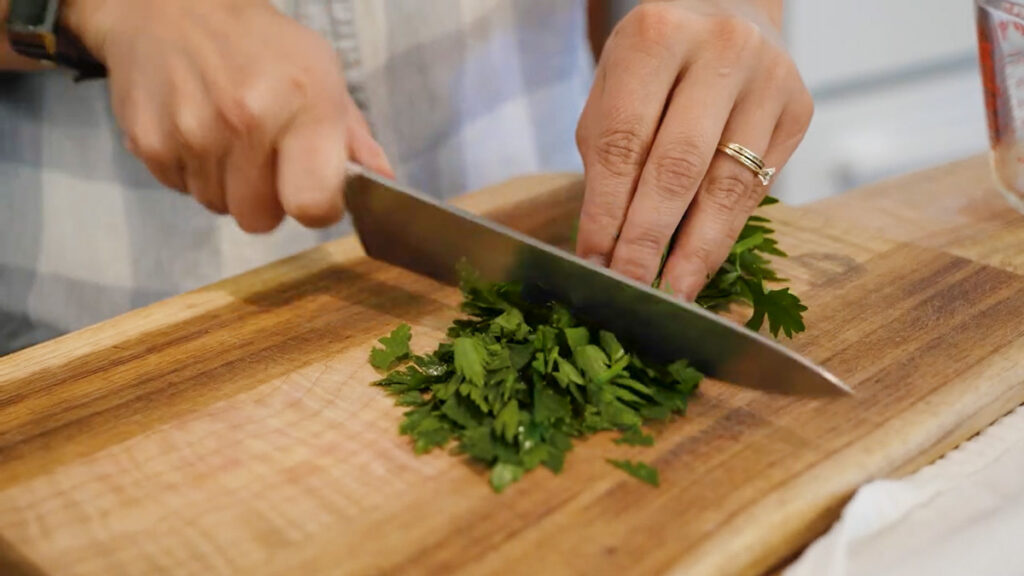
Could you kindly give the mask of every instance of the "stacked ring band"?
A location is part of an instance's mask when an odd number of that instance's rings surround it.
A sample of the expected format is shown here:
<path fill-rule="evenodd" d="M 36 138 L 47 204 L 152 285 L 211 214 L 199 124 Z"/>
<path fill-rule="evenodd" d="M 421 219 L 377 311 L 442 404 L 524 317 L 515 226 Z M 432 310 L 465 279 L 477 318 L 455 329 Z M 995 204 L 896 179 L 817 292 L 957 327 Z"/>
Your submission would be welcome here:
<path fill-rule="evenodd" d="M 776 168 L 770 168 L 766 167 L 764 161 L 756 154 L 744 146 L 734 143 L 726 143 L 718 146 L 718 150 L 730 156 L 754 172 L 764 186 L 768 186 L 772 178 L 776 172 Z"/>

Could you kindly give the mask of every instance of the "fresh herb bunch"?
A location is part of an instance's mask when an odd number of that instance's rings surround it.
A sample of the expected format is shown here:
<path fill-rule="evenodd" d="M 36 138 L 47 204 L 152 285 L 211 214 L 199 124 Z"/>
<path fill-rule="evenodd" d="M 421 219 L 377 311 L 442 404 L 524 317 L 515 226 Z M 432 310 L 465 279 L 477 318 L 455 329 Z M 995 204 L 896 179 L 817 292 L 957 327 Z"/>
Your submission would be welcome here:
<path fill-rule="evenodd" d="M 746 325 L 753 330 L 759 330 L 767 317 L 770 332 L 777 338 L 781 330 L 788 337 L 805 330 L 803 314 L 807 309 L 795 295 L 786 288 L 771 290 L 766 287 L 766 283 L 787 281 L 776 274 L 767 256 L 788 257 L 779 247 L 768 219 L 759 215 L 753 215 L 747 221 L 727 259 L 697 297 L 696 302 L 703 307 L 714 310 L 721 310 L 736 302 L 744 302 L 752 306 L 753 312 Z M 778 199 L 768 196 L 760 204 L 765 206 L 777 203 Z"/>
<path fill-rule="evenodd" d="M 386 371 L 405 361 L 405 367 L 393 370 L 377 383 L 397 398 L 396 404 L 409 407 L 399 431 L 413 438 L 416 453 L 424 453 L 455 440 L 455 450 L 491 468 L 490 483 L 497 493 L 540 464 L 558 473 L 574 439 L 605 430 L 622 430 L 621 443 L 650 446 L 654 439 L 640 429 L 645 423 L 683 413 L 703 376 L 683 360 L 667 365 L 648 363 L 625 351 L 612 333 L 580 325 L 567 308 L 557 302 L 538 306 L 523 299 L 518 284 L 486 283 L 464 270 L 461 288 L 465 299 L 461 309 L 469 316 L 455 321 L 448 331 L 448 338 L 432 354 L 412 356 L 408 326 L 400 326 L 371 352 L 371 364 Z M 645 464 L 615 461 L 616 466 L 646 482 L 657 485 L 657 471 Z"/>
<path fill-rule="evenodd" d="M 412 437 L 417 454 L 455 442 L 454 453 L 462 454 L 490 468 L 490 484 L 499 493 L 526 472 L 542 465 L 558 473 L 574 439 L 605 430 L 621 430 L 617 444 L 652 446 L 654 440 L 641 426 L 682 414 L 703 376 L 683 359 L 668 365 L 648 363 L 624 349 L 612 333 L 580 324 L 566 307 L 556 302 L 540 305 L 524 300 L 519 284 L 484 282 L 469 269 L 462 269 L 463 319 L 456 319 L 448 331 L 448 339 L 429 355 L 411 355 L 409 325 L 400 325 L 369 354 L 372 366 L 388 373 L 376 383 L 396 397 L 396 405 L 409 407 L 399 432 Z M 698 296 L 697 304 L 718 311 L 742 301 L 754 308 L 747 326 L 758 331 L 766 319 L 775 338 L 782 332 L 789 336 L 804 330 L 802 314 L 807 308 L 787 289 L 768 290 L 765 283 L 786 281 L 776 275 L 767 256 L 787 256 L 778 247 L 767 218 L 755 215 L 748 220 L 727 260 Z M 658 470 L 642 462 L 607 460 L 610 464 L 651 485 L 659 485 Z M 777 202 L 767 196 L 761 206 Z"/>

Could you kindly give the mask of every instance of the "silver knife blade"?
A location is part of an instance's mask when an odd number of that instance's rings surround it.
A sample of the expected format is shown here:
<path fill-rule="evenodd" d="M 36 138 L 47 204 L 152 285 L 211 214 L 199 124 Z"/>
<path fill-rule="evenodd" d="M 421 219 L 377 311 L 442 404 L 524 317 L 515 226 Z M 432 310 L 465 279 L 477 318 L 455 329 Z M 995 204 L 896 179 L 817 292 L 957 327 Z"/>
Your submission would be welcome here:
<path fill-rule="evenodd" d="M 456 286 L 458 282 L 457 264 L 464 261 L 488 281 L 522 283 L 526 298 L 551 298 L 566 304 L 580 319 L 613 332 L 620 340 L 653 360 L 669 362 L 684 358 L 708 376 L 726 382 L 770 392 L 814 396 L 848 394 L 852 392 L 836 376 L 776 342 L 691 303 L 679 301 L 662 292 L 515 231 L 409 189 L 352 164 L 345 190 L 346 206 L 365 251 L 372 257 Z"/>

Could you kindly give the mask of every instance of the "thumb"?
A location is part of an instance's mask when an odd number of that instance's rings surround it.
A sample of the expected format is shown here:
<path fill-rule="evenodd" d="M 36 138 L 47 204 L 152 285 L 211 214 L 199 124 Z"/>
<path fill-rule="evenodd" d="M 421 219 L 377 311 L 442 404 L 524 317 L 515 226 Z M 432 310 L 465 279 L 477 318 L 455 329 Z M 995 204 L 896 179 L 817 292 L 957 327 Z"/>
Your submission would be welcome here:
<path fill-rule="evenodd" d="M 349 147 L 348 151 L 351 160 L 380 175 L 393 179 L 395 178 L 394 171 L 382 147 L 373 136 L 365 120 L 360 116 L 357 120 L 351 123 L 348 138 Z"/>

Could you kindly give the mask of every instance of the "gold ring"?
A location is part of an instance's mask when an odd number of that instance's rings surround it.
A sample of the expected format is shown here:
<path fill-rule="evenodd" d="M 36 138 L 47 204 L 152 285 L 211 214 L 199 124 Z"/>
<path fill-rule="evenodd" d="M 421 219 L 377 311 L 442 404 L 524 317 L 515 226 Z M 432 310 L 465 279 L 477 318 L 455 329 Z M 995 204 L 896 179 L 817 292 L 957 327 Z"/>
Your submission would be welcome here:
<path fill-rule="evenodd" d="M 764 161 L 756 154 L 747 148 L 735 143 L 727 143 L 718 146 L 718 150 L 730 156 L 754 172 L 764 186 L 768 186 L 772 178 L 776 172 L 776 168 L 766 168 Z"/>

